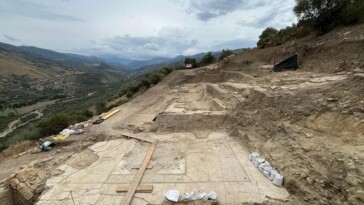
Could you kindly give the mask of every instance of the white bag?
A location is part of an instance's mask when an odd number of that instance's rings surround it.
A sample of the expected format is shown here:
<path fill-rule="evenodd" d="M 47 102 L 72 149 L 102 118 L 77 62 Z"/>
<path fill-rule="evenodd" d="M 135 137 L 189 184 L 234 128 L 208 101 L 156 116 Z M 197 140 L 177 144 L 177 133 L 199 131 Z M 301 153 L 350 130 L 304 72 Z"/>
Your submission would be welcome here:
<path fill-rule="evenodd" d="M 260 172 L 263 172 L 266 165 L 267 164 L 263 163 L 259 165 L 258 168 Z"/>
<path fill-rule="evenodd" d="M 270 174 L 269 172 L 265 171 L 263 171 L 263 175 L 268 178 L 269 178 Z"/>
<path fill-rule="evenodd" d="M 257 169 L 259 165 L 265 162 L 265 160 L 261 158 L 257 158 L 254 165 Z"/>
<path fill-rule="evenodd" d="M 217 193 L 213 191 L 211 191 L 208 195 L 208 199 L 215 200 L 217 199 Z"/>
<path fill-rule="evenodd" d="M 282 187 L 283 183 L 283 175 L 279 174 L 277 174 L 274 179 L 272 183 L 277 186 Z"/>
<path fill-rule="evenodd" d="M 270 173 L 270 175 L 269 179 L 272 181 L 273 181 L 275 177 L 278 173 L 276 170 L 272 170 Z"/>
<path fill-rule="evenodd" d="M 249 155 L 249 160 L 252 161 L 257 158 L 259 158 L 259 153 L 255 152 L 254 152 L 250 154 Z"/>
<path fill-rule="evenodd" d="M 170 190 L 165 193 L 165 198 L 170 201 L 174 202 L 178 202 L 179 198 L 179 191 L 177 190 Z"/>
<path fill-rule="evenodd" d="M 264 167 L 264 171 L 267 171 L 269 173 L 274 169 L 269 165 L 268 165 Z"/>

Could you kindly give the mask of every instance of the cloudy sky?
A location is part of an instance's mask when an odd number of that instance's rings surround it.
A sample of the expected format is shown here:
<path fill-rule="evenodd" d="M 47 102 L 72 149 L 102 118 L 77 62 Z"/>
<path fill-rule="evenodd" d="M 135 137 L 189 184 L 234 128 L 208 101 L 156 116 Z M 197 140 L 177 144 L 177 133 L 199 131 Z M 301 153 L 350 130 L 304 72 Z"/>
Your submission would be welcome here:
<path fill-rule="evenodd" d="M 296 22 L 292 9 L 296 0 L 0 0 L 0 42 L 16 45 L 30 45 L 59 51 L 90 55 L 104 56 L 109 55 L 134 59 L 147 59 L 155 57 L 172 57 L 178 55 L 190 55 L 202 52 L 220 50 L 224 48 L 234 49 L 255 46 L 258 38 L 263 29 L 269 26 L 281 28 Z"/>

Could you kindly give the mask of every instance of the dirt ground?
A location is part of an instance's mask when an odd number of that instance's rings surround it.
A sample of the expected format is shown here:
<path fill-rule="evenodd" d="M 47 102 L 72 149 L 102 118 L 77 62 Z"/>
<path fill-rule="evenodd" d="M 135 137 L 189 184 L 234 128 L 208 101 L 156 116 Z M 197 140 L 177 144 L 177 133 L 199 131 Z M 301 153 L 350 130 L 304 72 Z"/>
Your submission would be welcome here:
<path fill-rule="evenodd" d="M 131 101 L 118 107 L 121 111 L 101 124 L 87 128 L 85 134 L 71 137 L 50 152 L 36 155 L 27 154 L 1 162 L 0 176 L 4 188 L 7 184 L 9 174 L 21 167 L 20 172 L 9 181 L 18 189 L 20 184 L 25 184 L 31 194 L 28 200 L 17 200 L 19 204 L 33 203 L 42 204 L 73 204 L 72 197 L 76 204 L 120 204 L 125 194 L 115 192 L 118 185 L 129 185 L 137 172 L 134 168 L 142 162 L 150 144 L 125 137 L 127 135 L 159 141 L 150 163 L 152 168 L 146 170 L 141 183 L 154 185 L 153 193 L 136 193 L 131 204 L 160 204 L 167 203 L 163 198 L 164 193 L 170 189 L 177 189 L 182 193 L 196 189 L 202 192 L 216 191 L 218 198 L 217 204 L 364 204 L 364 196 L 364 26 L 342 28 L 320 37 L 310 37 L 268 49 L 250 49 L 226 58 L 223 62 L 198 69 L 175 71 L 160 83 Z M 285 177 L 284 188 L 276 187 L 256 169 L 248 159 L 248 154 L 256 150 Z M 300 66 L 298 70 L 275 73 L 261 66 L 269 64 L 275 52 L 280 59 L 295 52 L 299 54 Z M 45 189 L 40 191 L 24 179 L 28 175 Z M 0 189 L 0 199 L 9 196 Z M 42 173 L 35 177 L 31 174 L 34 170 Z M 14 193 L 28 193 L 21 189 Z M 23 168 L 31 162 L 30 168 Z"/>

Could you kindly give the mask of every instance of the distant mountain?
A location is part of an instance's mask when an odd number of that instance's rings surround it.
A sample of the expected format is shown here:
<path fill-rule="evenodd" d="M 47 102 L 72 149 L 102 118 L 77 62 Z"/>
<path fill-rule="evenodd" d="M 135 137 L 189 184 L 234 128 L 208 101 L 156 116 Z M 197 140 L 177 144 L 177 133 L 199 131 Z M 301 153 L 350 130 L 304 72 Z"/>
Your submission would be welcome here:
<path fill-rule="evenodd" d="M 133 60 L 122 58 L 111 56 L 105 56 L 103 57 L 98 57 L 98 59 L 99 59 L 113 65 L 117 66 L 121 66 L 128 69 L 138 69 L 138 68 L 150 65 L 157 64 L 170 60 L 170 58 L 155 58 L 148 60 Z"/>
<path fill-rule="evenodd" d="M 115 68 L 131 70 L 143 70 L 154 69 L 165 65 L 169 65 L 174 64 L 183 63 L 184 59 L 188 57 L 192 58 L 201 59 L 207 52 L 195 54 L 196 55 L 180 55 L 173 58 L 166 58 L 160 57 L 147 60 L 136 60 L 128 59 L 116 56 L 110 56 L 106 55 L 100 56 L 86 56 L 69 53 L 62 53 L 46 49 L 30 46 L 15 46 L 3 43 L 0 42 L 0 50 L 4 49 L 15 52 L 25 54 L 25 56 L 31 56 L 50 60 L 59 62 L 60 63 L 64 62 L 69 63 L 85 65 L 88 64 L 101 64 L 108 65 Z M 222 52 L 211 52 L 217 57 Z"/>
<path fill-rule="evenodd" d="M 70 63 L 82 65 L 101 64 L 106 64 L 108 63 L 99 58 L 92 56 L 84 56 L 75 54 L 67 53 L 62 53 L 46 49 L 30 46 L 15 46 L 3 43 L 0 42 L 0 51 L 3 50 L 11 52 L 14 52 L 27 58 L 41 58 L 44 60 L 49 60 L 57 62 L 62 64 L 63 62 L 66 64 L 70 64 Z M 121 65 L 118 65 L 117 68 L 122 68 Z"/>
<path fill-rule="evenodd" d="M 146 71 L 160 68 L 161 67 L 165 66 L 182 65 L 184 62 L 185 58 L 195 58 L 198 60 L 200 60 L 203 56 L 207 54 L 207 52 L 203 52 L 205 53 L 200 53 L 193 55 L 180 55 L 173 58 L 170 58 L 155 64 L 152 64 L 144 66 L 138 68 L 138 70 L 142 71 Z M 221 52 L 219 51 L 215 52 L 212 52 L 212 54 L 216 57 L 218 57 L 219 56 Z"/>
<path fill-rule="evenodd" d="M 188 57 L 193 58 L 200 59 L 205 55 L 208 53 L 206 52 L 202 53 L 200 53 L 193 55 L 180 55 L 173 58 L 155 58 L 148 60 L 133 60 L 111 56 L 108 56 L 98 57 L 99 59 L 104 61 L 112 65 L 119 66 L 121 66 L 128 69 L 139 70 L 144 70 L 153 69 L 161 67 L 165 65 L 169 65 L 174 64 L 183 63 L 184 59 Z M 216 57 L 219 56 L 221 52 L 212 52 Z"/>

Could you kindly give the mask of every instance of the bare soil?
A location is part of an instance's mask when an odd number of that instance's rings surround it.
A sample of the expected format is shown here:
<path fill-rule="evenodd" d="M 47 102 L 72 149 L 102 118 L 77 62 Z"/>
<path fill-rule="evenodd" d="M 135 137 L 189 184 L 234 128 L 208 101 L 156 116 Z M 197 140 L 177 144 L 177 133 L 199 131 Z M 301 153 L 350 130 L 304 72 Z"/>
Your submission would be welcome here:
<path fill-rule="evenodd" d="M 87 148 L 97 142 L 120 138 L 125 131 L 146 136 L 163 136 L 163 139 L 178 144 L 183 132 L 193 133 L 197 142 L 208 139 L 210 134 L 217 130 L 229 133 L 233 141 L 250 151 L 257 151 L 284 175 L 285 179 L 284 187 L 288 190 L 290 196 L 284 200 L 267 197 L 258 202 L 264 204 L 364 204 L 364 57 L 364 25 L 342 28 L 320 37 L 312 36 L 267 49 L 250 49 L 229 57 L 216 64 L 192 70 L 174 71 L 159 84 L 127 103 L 119 107 L 121 111 L 116 115 L 103 123 L 87 129 L 84 135 L 71 137 L 69 141 L 49 153 L 34 155 L 31 159 L 29 154 L 0 162 L 1 170 L 13 170 L 32 161 L 32 166 L 44 173 L 48 178 L 63 174 L 56 167 L 66 165 L 78 170 L 84 170 L 100 158 Z M 300 70 L 274 73 L 262 66 L 270 64 L 275 53 L 281 59 L 296 52 L 300 55 Z M 214 148 L 202 143 L 198 145 L 202 151 L 208 151 Z M 136 197 L 136 201 L 145 203 L 145 198 Z M 250 198 L 246 204 L 259 203 Z M 165 139 L 168 134 L 175 137 L 169 139 Z M 3 177 L 11 172 L 5 172 Z"/>

